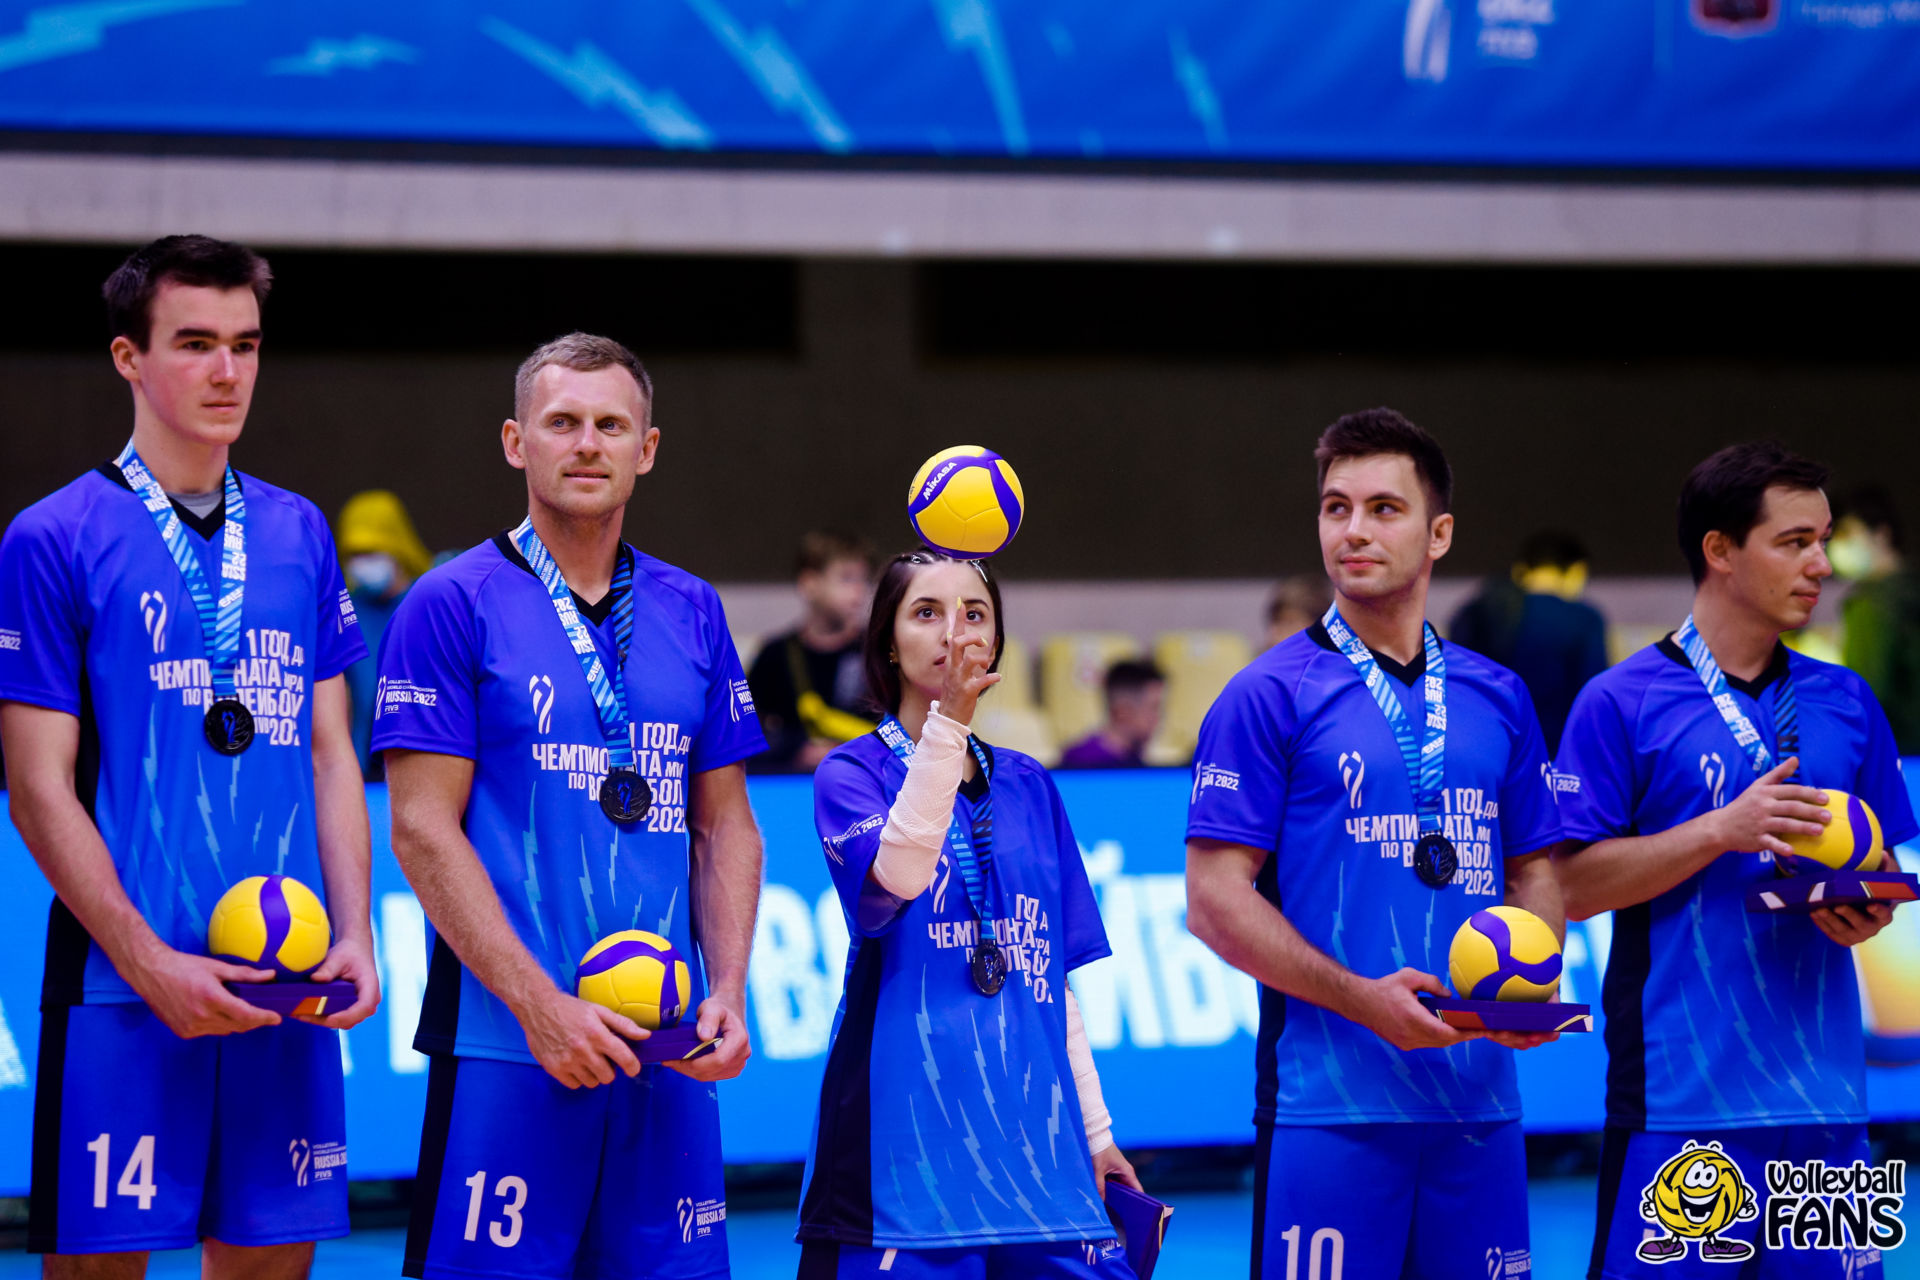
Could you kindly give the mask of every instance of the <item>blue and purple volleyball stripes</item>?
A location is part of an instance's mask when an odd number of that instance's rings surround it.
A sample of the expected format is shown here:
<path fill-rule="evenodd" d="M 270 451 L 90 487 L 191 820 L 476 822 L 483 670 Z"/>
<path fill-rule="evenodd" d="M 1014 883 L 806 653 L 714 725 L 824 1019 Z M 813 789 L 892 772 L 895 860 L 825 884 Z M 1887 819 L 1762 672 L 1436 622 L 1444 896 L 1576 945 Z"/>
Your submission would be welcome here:
<path fill-rule="evenodd" d="M 1506 982 L 1515 977 L 1543 987 L 1552 985 L 1562 976 L 1563 956 L 1557 952 L 1545 960 L 1537 962 L 1521 961 L 1512 955 L 1512 936 L 1507 921 L 1492 911 L 1483 910 L 1475 913 L 1469 920 L 1469 926 L 1492 943 L 1499 961 L 1497 969 L 1474 985 L 1464 998 L 1474 1000 L 1495 1000 Z"/>

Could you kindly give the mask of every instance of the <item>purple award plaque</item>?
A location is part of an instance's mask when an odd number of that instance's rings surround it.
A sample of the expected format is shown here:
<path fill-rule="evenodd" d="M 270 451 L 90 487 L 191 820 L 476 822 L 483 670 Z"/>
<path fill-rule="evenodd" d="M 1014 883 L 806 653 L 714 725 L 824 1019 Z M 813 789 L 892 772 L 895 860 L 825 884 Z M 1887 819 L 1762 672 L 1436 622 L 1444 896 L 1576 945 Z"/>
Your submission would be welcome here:
<path fill-rule="evenodd" d="M 1531 1001 L 1468 1000 L 1422 994 L 1418 997 L 1421 1003 L 1448 1025 L 1460 1030 L 1507 1031 L 1523 1033 L 1556 1032 L 1589 1032 L 1594 1029 L 1590 1005 Z"/>
<path fill-rule="evenodd" d="M 319 1017 L 340 1013 L 355 1002 L 357 993 L 353 982 L 343 980 L 321 983 L 300 979 L 266 983 L 227 983 L 228 990 L 248 1004 L 286 1016 L 297 1015 Z"/>
<path fill-rule="evenodd" d="M 649 1064 L 693 1059 L 712 1053 L 722 1038 L 718 1037 L 702 1041 L 695 1025 L 688 1024 L 654 1030 L 647 1039 L 633 1043 L 636 1058 L 643 1064 Z"/>
<path fill-rule="evenodd" d="M 1861 904 L 1879 901 L 1891 904 L 1920 899 L 1920 876 L 1896 871 L 1842 871 L 1784 877 L 1760 885 L 1749 891 L 1746 909 L 1752 913 L 1806 914 L 1823 907 Z"/>

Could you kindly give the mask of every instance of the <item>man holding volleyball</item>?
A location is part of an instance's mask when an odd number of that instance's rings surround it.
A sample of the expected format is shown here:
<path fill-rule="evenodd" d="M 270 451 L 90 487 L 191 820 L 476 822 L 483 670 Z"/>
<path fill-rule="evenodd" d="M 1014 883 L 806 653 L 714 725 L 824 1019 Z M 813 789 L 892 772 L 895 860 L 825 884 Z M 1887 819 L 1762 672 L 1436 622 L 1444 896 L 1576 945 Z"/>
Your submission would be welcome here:
<path fill-rule="evenodd" d="M 622 519 L 638 478 L 653 468 L 661 432 L 651 423 L 652 382 L 637 357 L 614 340 L 574 333 L 541 347 L 521 365 L 501 441 L 509 464 L 525 473 L 529 510 L 521 523 L 422 577 L 398 608 L 384 640 L 371 745 L 386 753 L 396 854 L 435 929 L 417 1047 L 433 1057 L 405 1272 L 408 1276 L 657 1277 L 696 1280 L 728 1271 L 715 1081 L 738 1075 L 748 1056 L 743 991 L 760 881 L 761 849 L 740 763 L 765 747 L 717 594 L 709 585 L 621 542 Z M 721 1037 L 711 1055 L 643 1070 L 631 1044 L 648 1033 L 624 1016 L 574 996 L 576 963 L 603 937 L 625 929 L 653 932 L 693 959 L 694 1018 L 701 1038 Z"/>
<path fill-rule="evenodd" d="M 1572 708 L 1558 762 L 1561 813 L 1571 844 L 1558 866 L 1569 910 L 1576 918 L 1614 912 L 1604 996 L 1609 1061 L 1608 1115 L 1590 1276 L 1705 1275 L 1758 1255 L 1759 1276 L 1878 1276 L 1877 1250 L 1767 1250 L 1758 1216 L 1738 1220 L 1697 1245 L 1660 1230 L 1647 1240 L 1642 1191 L 1687 1142 L 1717 1145 L 1764 1197 L 1766 1161 L 1822 1159 L 1841 1168 L 1867 1155 L 1864 1046 L 1851 947 L 1873 936 L 1891 919 L 1889 905 L 1838 906 L 1803 915 L 1749 913 L 1748 892 L 1771 883 L 1791 840 L 1819 837 L 1838 809 L 1829 787 L 1861 799 L 1877 815 L 1888 849 L 1917 833 L 1888 720 L 1860 676 L 1786 649 L 1780 634 L 1807 625 L 1831 567 L 1823 550 L 1831 529 L 1823 466 L 1767 444 L 1730 446 L 1699 464 L 1684 483 L 1679 510 L 1679 539 L 1696 587 L 1692 611 L 1676 632 L 1589 682 Z"/>
<path fill-rule="evenodd" d="M 11 773 L 11 816 L 54 889 L 43 988 L 28 1239 L 50 1277 L 140 1277 L 150 1251 L 202 1244 L 205 1276 L 287 1278 L 306 1275 L 316 1240 L 347 1234 L 346 1169 L 321 1180 L 301 1173 L 341 1165 L 347 1152 L 339 1033 L 370 1015 L 379 1000 L 369 921 L 369 831 L 342 672 L 365 653 L 325 520 L 309 501 L 231 467 L 228 453 L 245 426 L 260 358 L 262 305 L 272 277 L 265 261 L 244 247 L 199 236 L 171 236 L 133 253 L 105 283 L 115 369 L 133 391 L 133 434 L 116 456 L 21 513 L 0 541 L 0 728 Z M 325 902 L 334 941 L 313 978 L 352 980 L 358 999 L 315 1026 L 286 1022 L 227 990 L 275 975 L 208 957 L 209 912 L 231 885 L 275 873 L 299 880 Z"/>
<path fill-rule="evenodd" d="M 1439 639 L 1424 615 L 1432 567 L 1452 543 L 1451 472 L 1438 443 L 1396 411 L 1376 409 L 1341 417 L 1318 441 L 1320 548 L 1336 599 L 1318 624 L 1274 646 L 1233 679 L 1207 715 L 1196 750 L 1188 832 L 1188 926 L 1224 958 L 1263 983 L 1258 1059 L 1254 1275 L 1482 1280 L 1530 1266 L 1519 1098 L 1510 1048 L 1534 1047 L 1551 1036 L 1456 1032 L 1419 1004 L 1417 993 L 1448 994 L 1439 978 L 1453 934 L 1476 910 L 1504 903 L 1530 910 L 1558 934 L 1565 929 L 1548 851 L 1561 839 L 1539 726 L 1524 686 L 1510 671 Z"/>

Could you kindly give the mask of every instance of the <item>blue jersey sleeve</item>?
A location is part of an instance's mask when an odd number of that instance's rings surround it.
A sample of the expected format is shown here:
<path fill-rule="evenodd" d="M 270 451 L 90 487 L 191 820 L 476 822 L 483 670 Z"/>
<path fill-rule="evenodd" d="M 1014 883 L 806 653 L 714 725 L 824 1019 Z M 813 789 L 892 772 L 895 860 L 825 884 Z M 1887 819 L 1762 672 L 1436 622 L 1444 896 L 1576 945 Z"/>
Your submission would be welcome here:
<path fill-rule="evenodd" d="M 30 510 L 16 520 L 0 541 L 0 700 L 18 701 L 78 716 L 85 644 L 79 598 L 71 573 L 64 532 L 53 522 L 40 519 L 41 513 Z"/>
<path fill-rule="evenodd" d="M 886 911 L 876 896 L 876 887 L 868 885 L 868 874 L 879 848 L 880 835 L 893 800 L 880 779 L 856 756 L 842 749 L 829 754 L 814 773 L 815 823 L 833 883 L 852 931 L 869 937 L 885 932 L 898 917 L 898 905 Z"/>
<path fill-rule="evenodd" d="M 367 648 L 359 627 L 355 610 L 341 571 L 336 546 L 316 508 L 309 507 L 309 522 L 315 537 L 319 585 L 314 676 L 316 683 L 336 676 L 367 655 Z"/>
<path fill-rule="evenodd" d="M 477 759 L 478 729 L 476 710 L 479 666 L 474 643 L 475 605 L 447 573 L 436 571 L 424 576 L 400 602 L 384 633 L 379 661 L 371 739 L 371 750 L 406 749 Z"/>
<path fill-rule="evenodd" d="M 1062 934 L 1066 967 L 1070 971 L 1112 954 L 1080 850 L 1064 805 L 1052 779 L 1043 769 L 1036 769 L 1043 777 L 1053 807 L 1061 891 Z"/>
<path fill-rule="evenodd" d="M 1853 792 L 1869 806 L 1880 821 L 1884 844 L 1888 849 L 1912 839 L 1920 832 L 1901 770 L 1900 758 L 1887 715 L 1862 680 L 1860 692 L 1866 721 L 1867 741 L 1859 770 L 1852 784 Z"/>
<path fill-rule="evenodd" d="M 704 772 L 739 762 L 766 749 L 766 741 L 760 729 L 751 694 L 718 597 L 709 586 L 705 603 L 712 675 L 707 689 L 705 716 L 689 754 L 689 768 L 695 772 Z"/>
<path fill-rule="evenodd" d="M 1515 729 L 1516 746 L 1501 786 L 1500 803 L 1501 844 L 1506 857 L 1516 857 L 1542 850 L 1563 840 L 1562 823 L 1547 776 L 1548 764 L 1543 735 L 1530 695 L 1516 680 Z"/>
<path fill-rule="evenodd" d="M 1634 772 L 1635 746 L 1624 714 L 1612 692 L 1596 682 L 1589 684 L 1576 699 L 1562 735 L 1555 771 L 1559 774 L 1558 815 L 1566 839 L 1590 843 L 1625 836 L 1634 829 L 1637 799 Z"/>
<path fill-rule="evenodd" d="M 1187 837 L 1222 840 L 1270 852 L 1276 851 L 1286 796 L 1284 753 L 1289 726 L 1283 723 L 1287 709 L 1276 701 L 1277 688 L 1269 677 L 1243 672 L 1233 679 L 1208 711 L 1200 731 L 1194 757 Z"/>

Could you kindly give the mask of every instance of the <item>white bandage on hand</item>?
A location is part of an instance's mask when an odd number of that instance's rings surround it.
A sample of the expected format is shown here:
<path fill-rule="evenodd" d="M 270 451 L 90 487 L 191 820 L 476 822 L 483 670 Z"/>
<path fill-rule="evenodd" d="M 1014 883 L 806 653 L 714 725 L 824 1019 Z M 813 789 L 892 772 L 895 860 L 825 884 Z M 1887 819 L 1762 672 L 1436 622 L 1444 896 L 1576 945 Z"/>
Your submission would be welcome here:
<path fill-rule="evenodd" d="M 879 848 L 872 865 L 872 876 L 882 889 L 903 901 L 911 901 L 925 891 L 932 880 L 952 819 L 955 796 L 961 780 L 967 744 L 967 727 L 940 714 L 938 702 L 932 705 L 915 752 L 908 764 L 906 779 L 894 801 L 879 837 Z"/>
<path fill-rule="evenodd" d="M 1115 1144 L 1111 1134 L 1111 1118 L 1105 1105 L 1078 1003 L 1069 985 L 1066 989 L 1067 1051 L 1079 1101 L 1090 1154 L 1096 1155 Z"/>

